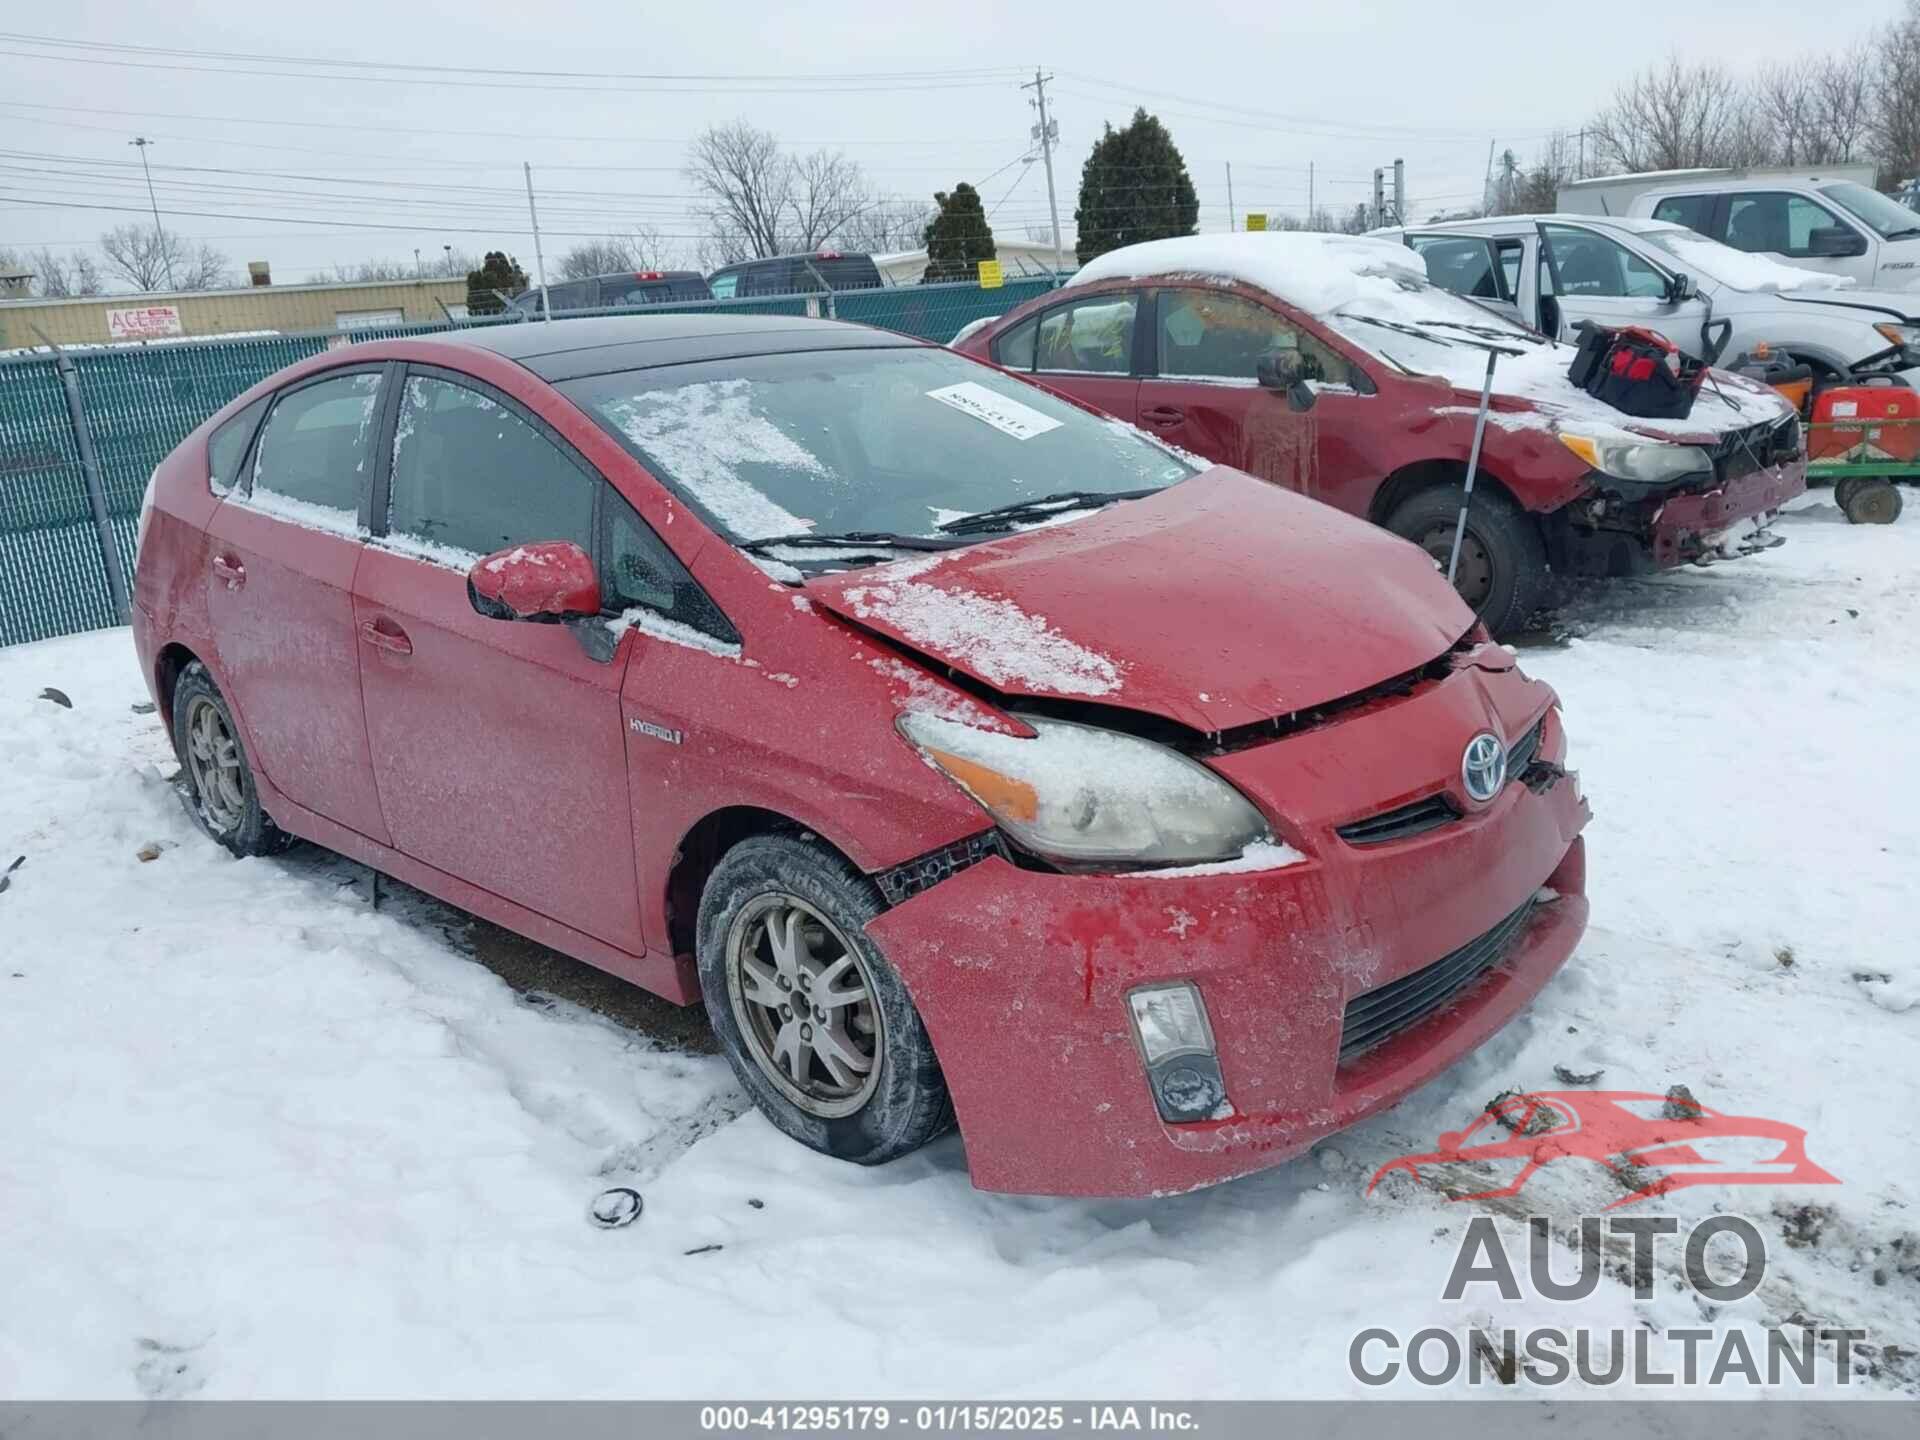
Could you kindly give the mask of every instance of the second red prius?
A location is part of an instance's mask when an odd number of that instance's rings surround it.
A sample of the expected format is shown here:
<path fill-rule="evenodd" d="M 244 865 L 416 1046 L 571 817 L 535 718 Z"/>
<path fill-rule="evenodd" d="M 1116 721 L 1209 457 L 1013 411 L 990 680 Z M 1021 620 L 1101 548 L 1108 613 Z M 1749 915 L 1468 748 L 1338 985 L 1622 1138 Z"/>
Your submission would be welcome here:
<path fill-rule="evenodd" d="M 210 834 L 241 855 L 315 841 L 684 1004 L 703 1001 L 741 1083 L 777 1127 L 820 1152 L 868 1164 L 905 1154 L 958 1122 L 976 1185 L 1026 1193 L 1137 1195 L 1191 1189 L 1275 1163 L 1420 1085 L 1509 1021 L 1567 958 L 1586 925 L 1581 800 L 1552 691 L 1523 674 L 1411 543 L 1231 469 L 1198 467 L 1131 429 L 950 351 L 863 328 L 801 320 L 680 316 L 558 322 L 353 346 L 294 366 L 242 395 L 186 440 L 153 477 L 141 525 L 133 630 L 140 663 L 178 749 L 192 808 Z"/>

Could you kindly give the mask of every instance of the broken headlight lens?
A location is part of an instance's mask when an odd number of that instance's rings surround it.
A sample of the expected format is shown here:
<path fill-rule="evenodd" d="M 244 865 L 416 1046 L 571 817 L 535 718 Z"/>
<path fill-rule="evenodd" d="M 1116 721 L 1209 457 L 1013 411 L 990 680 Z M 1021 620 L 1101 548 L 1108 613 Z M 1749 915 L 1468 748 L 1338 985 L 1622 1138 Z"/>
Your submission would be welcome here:
<path fill-rule="evenodd" d="M 1080 864 L 1172 865 L 1227 860 L 1270 834 L 1264 819 L 1242 795 L 1214 772 L 1168 748 L 1142 739 L 1077 723 L 1020 716 L 1036 732 L 1032 738 L 998 734 L 927 714 L 902 715 L 898 727 L 929 761 L 967 791 L 1022 846 L 1049 859 Z"/>
<path fill-rule="evenodd" d="M 1908 355 L 1920 354 L 1920 324 L 1885 322 L 1874 325 L 1876 331 L 1889 342 L 1899 347 Z"/>
<path fill-rule="evenodd" d="M 1563 430 L 1559 435 L 1560 442 L 1594 469 L 1611 476 L 1639 484 L 1665 484 L 1694 476 L 1711 477 L 1713 470 L 1712 458 L 1705 449 L 1664 442 L 1624 442 L 1592 437 Z"/>

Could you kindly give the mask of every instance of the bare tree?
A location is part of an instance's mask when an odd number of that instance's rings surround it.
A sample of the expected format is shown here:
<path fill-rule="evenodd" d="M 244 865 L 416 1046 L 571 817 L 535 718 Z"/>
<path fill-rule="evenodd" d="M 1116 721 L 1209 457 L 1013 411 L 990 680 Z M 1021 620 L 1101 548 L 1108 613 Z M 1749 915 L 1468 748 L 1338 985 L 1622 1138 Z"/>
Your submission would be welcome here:
<path fill-rule="evenodd" d="M 1821 154 L 1807 156 L 1812 163 L 1851 163 L 1861 154 L 1871 130 L 1875 95 L 1875 68 L 1873 51 L 1866 45 L 1860 44 L 1822 58 L 1812 67 L 1811 84 Z"/>
<path fill-rule="evenodd" d="M 141 292 L 165 288 L 184 292 L 219 288 L 230 280 L 229 257 L 204 242 L 194 242 L 173 232 L 128 223 L 103 233 L 99 242 L 109 270 Z"/>
<path fill-rule="evenodd" d="M 1707 62 L 1687 65 L 1674 55 L 1661 64 L 1649 67 L 1618 88 L 1609 104 L 1588 124 L 1601 160 L 1622 171 L 1643 171 L 1738 163 L 1734 151 L 1752 147 L 1753 135 L 1742 133 L 1741 117 L 1747 111 L 1734 78 L 1721 64 Z"/>
<path fill-rule="evenodd" d="M 763 257 L 812 248 L 828 242 L 875 204 L 858 164 L 838 151 L 818 150 L 800 158 L 787 155 L 774 135 L 740 120 L 723 127 L 710 127 L 691 143 L 684 172 L 697 197 L 698 212 L 709 228 L 709 238 L 701 245 L 703 261 L 722 263 L 749 257 Z"/>
<path fill-rule="evenodd" d="M 631 230 L 576 244 L 557 260 L 560 279 L 569 280 L 614 273 L 668 268 L 666 239 L 656 228 L 638 225 Z"/>
<path fill-rule="evenodd" d="M 925 229 L 937 213 L 934 206 L 897 195 L 874 201 L 871 207 L 846 224 L 836 239 L 848 249 L 870 253 L 884 253 L 917 249 L 924 243 Z M 1044 243 L 1051 243 L 1051 228 L 1041 227 L 1046 231 L 1041 238 Z"/>
<path fill-rule="evenodd" d="M 1879 59 L 1874 78 L 1874 112 L 1873 139 L 1880 161 L 1883 183 L 1900 183 L 1920 173 L 1920 0 L 1908 0 L 1907 12 L 1879 37 Z"/>
<path fill-rule="evenodd" d="M 28 263 L 36 273 L 38 294 L 51 298 L 84 297 L 98 295 L 104 290 L 104 281 L 97 263 L 85 250 L 75 250 L 70 257 L 61 257 L 49 247 L 43 247 L 30 257 Z"/>

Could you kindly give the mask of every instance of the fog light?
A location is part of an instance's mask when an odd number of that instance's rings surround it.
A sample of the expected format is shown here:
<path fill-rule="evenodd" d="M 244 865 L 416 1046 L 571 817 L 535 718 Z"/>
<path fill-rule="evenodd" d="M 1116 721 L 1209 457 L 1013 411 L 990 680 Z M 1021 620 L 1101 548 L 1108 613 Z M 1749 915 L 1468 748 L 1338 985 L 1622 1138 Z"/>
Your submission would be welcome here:
<path fill-rule="evenodd" d="M 1130 1015 L 1160 1118 L 1171 1123 L 1186 1123 L 1213 1118 L 1225 1105 L 1226 1095 L 1208 1017 L 1198 988 L 1189 982 L 1137 989 L 1127 995 Z"/>

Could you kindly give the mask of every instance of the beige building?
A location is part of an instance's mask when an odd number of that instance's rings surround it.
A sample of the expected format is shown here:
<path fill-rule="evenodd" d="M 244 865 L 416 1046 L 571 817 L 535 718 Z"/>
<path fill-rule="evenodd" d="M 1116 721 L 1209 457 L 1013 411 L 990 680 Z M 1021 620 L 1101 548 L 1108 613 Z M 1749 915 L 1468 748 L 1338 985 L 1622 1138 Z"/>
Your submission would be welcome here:
<path fill-rule="evenodd" d="M 0 299 L 0 350 L 30 348 L 40 343 L 35 327 L 59 344 L 91 344 L 257 332 L 345 331 L 445 319 L 444 304 L 457 317 L 464 317 L 467 290 L 464 278 L 287 285 L 265 284 L 227 290 L 65 298 Z"/>

